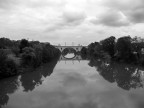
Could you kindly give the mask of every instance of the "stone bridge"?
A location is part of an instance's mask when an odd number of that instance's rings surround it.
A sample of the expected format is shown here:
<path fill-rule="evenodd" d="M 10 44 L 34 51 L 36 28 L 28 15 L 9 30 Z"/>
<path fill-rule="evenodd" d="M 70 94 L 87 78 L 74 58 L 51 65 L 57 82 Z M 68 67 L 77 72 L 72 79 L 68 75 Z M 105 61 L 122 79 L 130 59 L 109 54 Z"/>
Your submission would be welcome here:
<path fill-rule="evenodd" d="M 69 48 L 73 48 L 76 52 L 81 51 L 82 48 L 85 47 L 87 48 L 87 46 L 56 46 L 54 47 L 58 48 L 62 53 L 64 49 Z"/>

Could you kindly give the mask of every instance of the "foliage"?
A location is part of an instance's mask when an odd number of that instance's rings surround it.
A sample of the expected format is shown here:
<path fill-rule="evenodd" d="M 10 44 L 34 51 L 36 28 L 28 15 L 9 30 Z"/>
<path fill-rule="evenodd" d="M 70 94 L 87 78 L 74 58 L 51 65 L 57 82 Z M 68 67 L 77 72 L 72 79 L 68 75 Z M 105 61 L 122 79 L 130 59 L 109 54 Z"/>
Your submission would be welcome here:
<path fill-rule="evenodd" d="M 92 43 L 88 45 L 87 54 L 88 54 L 88 58 L 92 56 L 94 56 L 95 48 L 98 47 L 96 46 L 100 44 L 97 42 L 93 43 Z"/>
<path fill-rule="evenodd" d="M 5 49 L 13 46 L 13 41 L 9 40 L 11 39 L 6 38 L 2 37 L 4 38 L 0 38 L 0 49 L 3 48 L 1 49 Z"/>
<path fill-rule="evenodd" d="M 113 36 L 110 37 L 105 39 L 100 42 L 100 43 L 102 46 L 103 51 L 107 52 L 111 57 L 113 57 L 115 53 L 115 37 Z"/>
<path fill-rule="evenodd" d="M 36 58 L 36 56 L 33 48 L 29 47 L 27 47 L 23 48 L 23 49 L 22 53 L 23 52 L 21 56 L 22 60 L 22 65 L 27 66 L 32 66 L 34 62 L 34 61 Z"/>
<path fill-rule="evenodd" d="M 2 48 L 0 51 L 0 59 L 1 63 L 0 61 L 1 65 L 3 61 L 4 62 L 7 58 L 6 53 Z"/>
<path fill-rule="evenodd" d="M 81 55 L 82 59 L 87 59 L 87 48 L 85 47 L 84 46 L 81 50 Z"/>
<path fill-rule="evenodd" d="M 19 55 L 20 49 L 16 46 L 15 46 L 11 48 L 11 50 L 15 55 L 17 58 Z"/>
<path fill-rule="evenodd" d="M 0 74 L 1 78 L 4 77 L 16 74 L 18 73 L 18 71 L 24 72 L 22 70 L 27 67 L 37 68 L 38 67 L 44 63 L 48 63 L 49 62 L 56 57 L 59 56 L 60 53 L 61 52 L 49 43 L 42 43 L 38 41 L 29 41 L 25 39 L 19 40 L 17 41 L 11 40 L 7 38 L 0 38 L 0 62 Z"/>
<path fill-rule="evenodd" d="M 29 41 L 29 45 L 30 47 L 41 46 L 40 44 L 42 44 L 38 41 Z"/>
<path fill-rule="evenodd" d="M 143 65 L 144 61 L 144 55 L 142 51 L 143 48 L 144 50 L 144 39 L 136 37 L 132 38 L 129 36 L 125 36 L 121 37 L 116 40 L 117 39 L 113 36 L 112 36 L 110 37 L 109 37 L 99 42 L 96 42 L 89 44 L 86 53 L 87 51 L 87 56 L 85 56 L 89 58 L 88 59 L 94 58 L 97 59 L 99 58 L 104 59 L 108 59 L 113 61 L 114 59 L 114 61 L 125 62 L 133 64 L 139 64 Z"/>
<path fill-rule="evenodd" d="M 17 66 L 15 62 L 13 60 L 9 59 L 8 58 L 4 51 L 5 50 L 0 50 L 0 62 L 1 60 L 0 65 L 0 77 L 2 77 L 0 78 L 5 77 L 17 74 Z"/>
<path fill-rule="evenodd" d="M 131 58 L 130 57 L 132 54 L 131 40 L 131 37 L 127 36 L 126 37 L 122 37 L 117 40 L 116 47 L 116 54 L 117 58 L 127 61 Z"/>
<path fill-rule="evenodd" d="M 36 45 L 32 48 L 34 48 L 35 57 L 33 66 L 36 67 L 40 66 L 42 63 L 42 51 L 43 49 L 41 45 Z"/>
<path fill-rule="evenodd" d="M 23 49 L 22 53 L 23 52 L 21 56 L 22 58 L 22 64 L 25 66 L 30 66 L 37 67 L 41 65 L 42 63 L 46 63 L 50 61 L 59 54 L 59 53 L 58 49 L 55 48 L 49 44 L 38 44 L 40 45 L 36 44 L 38 45 L 33 45 L 33 49 L 32 47 L 27 47 L 23 48 Z"/>
<path fill-rule="evenodd" d="M 22 53 L 23 48 L 28 47 L 29 47 L 29 43 L 28 40 L 24 39 L 23 38 L 20 42 L 19 49 L 20 47 L 20 53 Z"/>
<path fill-rule="evenodd" d="M 42 62 L 45 63 L 46 63 L 52 60 L 55 56 L 59 55 L 59 50 L 57 49 L 53 46 L 49 44 L 45 44 L 44 46 L 43 44 L 42 55 Z"/>

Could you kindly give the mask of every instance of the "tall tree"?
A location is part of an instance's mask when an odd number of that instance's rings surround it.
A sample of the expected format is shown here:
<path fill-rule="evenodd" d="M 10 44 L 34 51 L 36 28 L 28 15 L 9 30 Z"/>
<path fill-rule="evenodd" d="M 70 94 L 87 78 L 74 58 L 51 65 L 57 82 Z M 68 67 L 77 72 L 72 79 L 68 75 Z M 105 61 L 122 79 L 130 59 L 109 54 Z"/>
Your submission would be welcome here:
<path fill-rule="evenodd" d="M 126 61 L 129 59 L 130 59 L 130 58 L 132 54 L 132 50 L 131 41 L 131 37 L 129 36 L 125 36 L 120 38 L 117 40 L 116 46 L 116 50 L 117 54 L 116 55 L 117 57 Z"/>
<path fill-rule="evenodd" d="M 110 37 L 105 39 L 100 42 L 102 45 L 103 50 L 108 53 L 111 57 L 113 57 L 115 53 L 115 37 L 113 36 Z"/>
<path fill-rule="evenodd" d="M 28 40 L 24 39 L 22 39 L 20 43 L 20 47 L 19 45 L 20 49 L 20 52 L 22 52 L 22 49 L 26 47 L 29 47 L 29 43 Z"/>

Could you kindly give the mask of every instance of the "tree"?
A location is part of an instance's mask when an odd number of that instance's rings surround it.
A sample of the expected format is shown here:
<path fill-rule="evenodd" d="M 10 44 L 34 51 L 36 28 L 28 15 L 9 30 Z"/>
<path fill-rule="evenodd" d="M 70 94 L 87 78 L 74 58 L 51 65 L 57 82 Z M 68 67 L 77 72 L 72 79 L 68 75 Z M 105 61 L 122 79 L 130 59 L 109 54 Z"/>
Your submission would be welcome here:
<path fill-rule="evenodd" d="M 24 39 L 23 38 L 20 42 L 20 47 L 19 45 L 20 51 L 20 53 L 22 53 L 22 49 L 26 47 L 29 47 L 29 43 L 28 40 Z"/>
<path fill-rule="evenodd" d="M 17 65 L 16 64 L 13 60 L 8 58 L 7 55 L 4 50 L 0 50 L 0 78 L 8 77 L 14 75 L 16 75 L 18 73 L 17 69 Z"/>
<path fill-rule="evenodd" d="M 2 37 L 4 38 L 0 38 L 0 50 L 1 48 L 5 49 L 13 46 L 13 43 L 10 39 L 6 38 Z"/>
<path fill-rule="evenodd" d="M 131 38 L 130 36 L 126 36 L 122 37 L 117 40 L 116 47 L 115 46 L 116 50 L 116 55 L 115 56 L 120 59 L 125 61 L 129 61 L 132 54 Z"/>
<path fill-rule="evenodd" d="M 86 47 L 82 47 L 81 51 L 81 55 L 82 59 L 87 59 L 87 48 Z"/>
<path fill-rule="evenodd" d="M 110 37 L 105 39 L 100 42 L 102 45 L 103 51 L 108 53 L 111 57 L 113 57 L 115 53 L 115 37 L 113 36 Z"/>
<path fill-rule="evenodd" d="M 33 48 L 29 47 L 27 47 L 23 48 L 23 49 L 22 53 L 23 52 L 21 56 L 22 58 L 22 64 L 26 66 L 33 66 L 36 58 L 35 52 Z"/>
<path fill-rule="evenodd" d="M 88 47 L 87 52 L 88 56 L 94 56 L 95 48 L 100 44 L 97 42 L 93 43 L 92 43 L 88 45 Z"/>

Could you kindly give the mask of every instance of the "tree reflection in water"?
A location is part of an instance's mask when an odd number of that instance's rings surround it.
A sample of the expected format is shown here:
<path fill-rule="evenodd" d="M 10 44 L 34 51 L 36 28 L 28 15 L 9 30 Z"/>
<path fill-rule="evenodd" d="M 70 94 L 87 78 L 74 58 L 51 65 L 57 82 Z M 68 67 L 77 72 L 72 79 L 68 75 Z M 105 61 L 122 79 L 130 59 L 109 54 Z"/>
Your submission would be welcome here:
<path fill-rule="evenodd" d="M 129 90 L 132 88 L 138 88 L 143 87 L 142 81 L 143 81 L 141 77 L 141 72 L 144 71 L 144 68 L 143 68 L 139 66 L 122 63 L 110 62 L 109 62 L 105 60 L 97 59 L 98 60 L 91 59 L 89 63 L 89 66 L 94 67 L 92 66 L 96 67 L 97 70 L 101 76 L 103 76 L 104 79 L 112 83 L 116 82 L 118 86 L 122 88 L 122 89 Z"/>
<path fill-rule="evenodd" d="M 56 65 L 58 60 L 53 60 L 53 61 L 40 67 L 40 68 L 33 72 L 28 72 L 19 76 L 11 77 L 13 78 L 4 79 L 0 81 L 0 108 L 8 103 L 9 98 L 9 94 L 10 94 L 14 93 L 19 87 L 21 82 L 22 87 L 23 87 L 25 92 L 31 91 L 35 89 L 35 87 L 42 84 L 42 78 L 45 77 L 50 76 L 53 71 L 53 70 Z"/>
<path fill-rule="evenodd" d="M 10 78 L 7 80 L 1 80 L 0 85 L 0 108 L 8 103 L 9 97 L 8 95 L 13 93 L 18 89 L 19 85 L 18 81 L 18 77 L 12 77 L 14 78 Z"/>
<path fill-rule="evenodd" d="M 53 71 L 53 70 L 57 63 L 57 60 L 55 60 L 49 63 L 44 65 L 38 69 L 34 72 L 29 73 L 21 75 L 21 79 L 20 80 L 24 89 L 25 92 L 31 91 L 35 89 L 36 86 L 38 86 L 42 84 L 42 80 L 43 76 L 44 78 L 48 76 L 50 76 Z"/>

